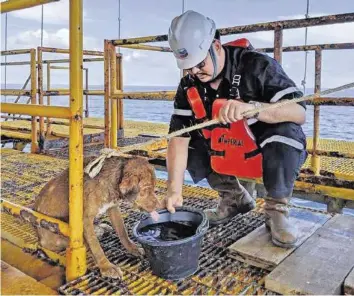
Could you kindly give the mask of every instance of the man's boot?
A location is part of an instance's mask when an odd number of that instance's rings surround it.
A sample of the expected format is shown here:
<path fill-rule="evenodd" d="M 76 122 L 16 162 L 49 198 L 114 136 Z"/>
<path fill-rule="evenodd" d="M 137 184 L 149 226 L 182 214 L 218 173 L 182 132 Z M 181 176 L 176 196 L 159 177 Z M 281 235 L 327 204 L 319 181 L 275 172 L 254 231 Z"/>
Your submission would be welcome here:
<path fill-rule="evenodd" d="M 235 193 L 227 192 L 223 192 L 219 193 L 220 199 L 219 203 L 217 208 L 205 210 L 210 225 L 216 225 L 225 223 L 235 216 L 240 213 L 246 213 L 254 209 L 256 205 L 255 201 L 247 191 L 243 190 L 239 196 L 235 196 Z"/>
<path fill-rule="evenodd" d="M 266 198 L 264 207 L 266 219 L 265 225 L 271 233 L 272 238 L 272 242 L 276 245 L 280 247 L 287 248 L 291 248 L 295 246 L 297 242 L 297 229 L 291 223 L 289 217 L 289 211 L 287 205 L 289 203 L 289 199 L 285 198 L 280 199 L 276 199 Z"/>

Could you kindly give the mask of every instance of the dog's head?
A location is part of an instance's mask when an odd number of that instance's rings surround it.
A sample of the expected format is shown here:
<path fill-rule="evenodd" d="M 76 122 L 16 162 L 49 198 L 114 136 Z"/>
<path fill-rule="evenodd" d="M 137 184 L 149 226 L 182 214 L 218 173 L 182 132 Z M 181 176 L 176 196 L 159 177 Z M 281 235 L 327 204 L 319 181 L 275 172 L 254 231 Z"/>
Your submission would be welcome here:
<path fill-rule="evenodd" d="M 139 209 L 146 211 L 150 213 L 161 207 L 160 203 L 155 194 L 155 189 L 156 179 L 154 167 L 150 164 L 147 159 L 140 157 L 135 157 L 128 159 L 124 167 L 122 179 L 119 185 L 119 188 L 122 195 L 123 199 L 131 202 L 136 204 Z"/>

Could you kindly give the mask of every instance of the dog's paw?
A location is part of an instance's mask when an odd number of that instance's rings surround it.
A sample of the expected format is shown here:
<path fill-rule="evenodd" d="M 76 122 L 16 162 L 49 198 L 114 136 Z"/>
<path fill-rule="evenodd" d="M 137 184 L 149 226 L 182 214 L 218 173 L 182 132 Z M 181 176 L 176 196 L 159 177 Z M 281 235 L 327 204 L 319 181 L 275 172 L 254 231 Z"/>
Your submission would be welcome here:
<path fill-rule="evenodd" d="M 144 257 L 145 253 L 145 252 L 143 248 L 140 248 L 135 244 L 133 242 L 129 248 L 127 248 L 128 253 L 129 253 L 135 256 L 140 257 Z"/>
<path fill-rule="evenodd" d="M 113 264 L 109 263 L 109 264 L 101 266 L 99 268 L 102 276 L 111 278 L 116 279 L 120 279 L 123 277 L 123 273 L 119 267 Z"/>

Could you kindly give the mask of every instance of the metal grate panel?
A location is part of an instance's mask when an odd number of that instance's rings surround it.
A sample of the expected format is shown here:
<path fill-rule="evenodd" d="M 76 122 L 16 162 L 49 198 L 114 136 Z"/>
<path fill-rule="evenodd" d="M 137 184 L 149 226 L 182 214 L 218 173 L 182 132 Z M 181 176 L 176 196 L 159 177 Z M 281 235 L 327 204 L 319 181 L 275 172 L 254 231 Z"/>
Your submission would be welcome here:
<path fill-rule="evenodd" d="M 38 239 L 35 230 L 32 225 L 21 220 L 9 214 L 2 212 L 1 215 L 1 219 L 0 223 L 1 227 L 1 236 L 11 242 L 17 245 L 22 248 L 31 249 L 37 249 L 37 243 Z"/>
<path fill-rule="evenodd" d="M 170 294 L 188 295 L 193 294 L 261 294 L 270 293 L 263 288 L 263 278 L 269 272 L 258 268 L 251 267 L 227 256 L 227 247 L 262 224 L 264 220 L 263 215 L 255 211 L 244 215 L 238 215 L 228 223 L 210 228 L 205 237 L 199 260 L 199 269 L 194 275 L 184 280 L 176 281 L 167 281 L 152 275 L 147 259 L 142 260 L 129 255 L 121 245 L 115 233 L 106 233 L 100 242 L 109 260 L 120 267 L 124 274 L 122 281 L 109 279 L 100 277 L 99 271 L 95 268 L 82 277 L 61 287 L 60 292 L 64 294 L 135 294 L 139 295 Z M 123 204 L 121 210 L 127 214 L 125 221 L 130 236 L 135 241 L 132 235 L 132 228 L 140 218 L 142 214 L 131 209 Z M 205 199 L 188 197 L 185 201 L 185 205 L 202 209 L 216 206 L 216 201 L 212 199 Z"/>
<path fill-rule="evenodd" d="M 153 275 L 146 259 L 142 260 L 126 253 L 113 230 L 106 232 L 100 240 L 101 245 L 110 261 L 120 266 L 124 274 L 123 281 L 112 280 L 101 277 L 92 257 L 88 253 L 88 273 L 82 277 L 61 287 L 59 292 L 66 294 L 140 294 L 148 295 L 155 294 L 180 294 L 184 295 L 197 294 L 266 294 L 271 293 L 263 287 L 264 278 L 268 271 L 249 266 L 227 256 L 227 249 L 231 244 L 252 231 L 263 223 L 264 218 L 260 210 L 261 200 L 257 200 L 257 209 L 245 215 L 239 215 L 233 218 L 229 223 L 210 228 L 204 238 L 204 242 L 199 260 L 200 267 L 195 275 L 181 281 L 167 281 Z M 33 201 L 33 197 L 50 178 L 67 166 L 67 161 L 46 156 L 21 153 L 8 149 L 3 149 L 1 153 L 3 160 L 3 178 L 2 182 L 3 196 L 14 202 L 29 206 Z M 5 213 L 2 213 L 2 236 L 16 244 L 33 252 L 45 260 L 59 261 L 61 264 L 65 264 L 65 252 L 57 254 L 44 249 L 38 249 L 37 237 L 32 226 L 28 225 Z M 185 198 L 185 205 L 200 209 L 215 207 L 217 203 L 217 193 L 212 189 L 186 185 L 183 189 L 183 194 Z M 143 214 L 133 209 L 127 203 L 122 203 L 121 207 L 129 234 L 133 241 L 132 228 Z M 163 197 L 166 192 L 166 183 L 162 180 L 157 180 L 156 192 L 159 197 Z M 99 222 L 109 224 L 107 217 L 103 217 Z"/>
<path fill-rule="evenodd" d="M 321 174 L 326 175 L 333 175 L 339 179 L 350 180 L 354 180 L 354 159 L 344 158 L 340 158 L 324 156 L 320 156 L 320 164 Z M 311 160 L 312 156 L 310 154 L 302 168 L 305 169 L 310 169 L 311 167 Z"/>
<path fill-rule="evenodd" d="M 350 142 L 341 140 L 327 139 L 319 139 L 318 147 L 318 151 L 321 153 L 327 152 L 332 154 L 333 156 L 340 155 L 350 158 L 354 158 L 354 142 Z M 311 151 L 313 148 L 313 138 L 307 138 L 307 149 Z"/>
<path fill-rule="evenodd" d="M 42 155 L 31 154 L 12 152 L 11 149 L 1 149 L 2 163 L 1 183 L 2 191 L 2 198 L 3 198 L 15 203 L 26 206 L 30 206 L 34 201 L 35 197 L 46 183 L 57 174 L 67 167 L 67 160 L 58 159 Z"/>

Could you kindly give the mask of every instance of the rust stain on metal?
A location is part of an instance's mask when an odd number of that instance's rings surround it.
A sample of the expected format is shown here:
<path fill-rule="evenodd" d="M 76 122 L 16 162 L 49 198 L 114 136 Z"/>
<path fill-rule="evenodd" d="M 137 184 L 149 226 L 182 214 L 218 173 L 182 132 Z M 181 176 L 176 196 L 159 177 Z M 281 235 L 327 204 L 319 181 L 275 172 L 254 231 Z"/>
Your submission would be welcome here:
<path fill-rule="evenodd" d="M 39 225 L 39 223 L 37 219 L 38 218 L 34 216 L 33 213 L 29 212 L 25 210 L 21 210 L 20 213 L 20 217 L 26 221 L 29 222 L 34 225 L 37 226 Z"/>
<path fill-rule="evenodd" d="M 118 47 L 134 49 L 145 50 L 153 51 L 166 52 L 172 52 L 172 51 L 169 47 L 159 46 L 154 46 L 143 44 L 125 44 L 123 45 L 117 45 Z"/>
<path fill-rule="evenodd" d="M 341 180 L 341 179 L 336 178 L 335 179 L 333 174 L 329 172 L 322 170 L 320 171 L 321 175 L 322 176 L 307 175 L 309 176 L 299 176 L 296 181 L 299 181 L 309 183 L 316 185 L 321 185 L 334 187 L 350 189 L 354 189 L 354 181 Z M 306 169 L 308 170 L 303 170 L 301 171 L 307 174 L 313 174 L 312 170 L 310 169 Z"/>
<path fill-rule="evenodd" d="M 56 223 L 46 221 L 43 219 L 41 219 L 39 223 L 39 226 L 46 229 L 51 231 L 52 232 L 56 234 L 60 234 L 59 225 Z"/>
<path fill-rule="evenodd" d="M 277 26 L 274 31 L 274 57 L 278 62 L 280 65 L 282 62 L 282 53 L 283 35 L 283 31 L 281 26 Z"/>
<path fill-rule="evenodd" d="M 82 120 L 82 116 L 78 114 L 77 114 L 73 116 L 73 120 L 77 121 Z"/>
<path fill-rule="evenodd" d="M 43 219 L 38 218 L 32 213 L 28 211 L 24 210 L 20 210 L 20 214 L 19 217 L 26 221 L 30 223 L 34 226 L 37 227 L 41 227 L 50 231 L 56 234 L 61 234 L 59 227 L 60 226 L 56 223 L 50 222 Z M 15 216 L 10 209 L 5 208 L 8 213 Z"/>
<path fill-rule="evenodd" d="M 170 101 L 174 100 L 175 95 L 175 91 L 160 91 L 156 92 L 128 92 L 117 95 L 118 98 L 127 99 L 131 99 L 150 100 L 166 100 Z M 112 97 L 115 98 L 117 97 Z"/>
<path fill-rule="evenodd" d="M 322 54 L 322 50 L 320 49 L 316 49 L 315 52 L 315 81 L 314 92 L 318 94 L 321 90 L 321 76 Z M 318 148 L 319 141 L 320 123 L 320 106 L 316 105 L 315 104 L 314 111 L 314 125 L 313 146 L 313 156 L 316 156 Z"/>
<path fill-rule="evenodd" d="M 326 154 L 333 157 L 342 158 L 347 157 L 347 155 L 339 152 L 337 151 L 331 151 Z"/>
<path fill-rule="evenodd" d="M 323 176 L 333 178 L 335 178 L 335 174 L 334 173 L 323 170 L 320 170 L 320 174 Z"/>
<path fill-rule="evenodd" d="M 336 151 L 316 151 L 316 154 L 322 156 L 329 156 L 339 158 L 348 158 L 348 155 L 347 154 Z M 309 153 L 313 154 L 313 150 L 310 150 Z"/>
<path fill-rule="evenodd" d="M 303 45 L 299 46 L 291 46 L 283 47 L 283 52 L 307 51 L 313 51 L 317 49 L 328 50 L 350 49 L 354 49 L 354 43 L 329 43 L 327 44 L 307 45 L 308 46 Z M 266 53 L 270 53 L 274 51 L 274 48 L 258 48 L 257 51 L 266 52 Z"/>
<path fill-rule="evenodd" d="M 315 100 L 308 102 L 307 101 L 307 105 L 323 105 L 342 106 L 354 106 L 354 97 L 323 97 L 319 98 L 316 98 Z"/>
<path fill-rule="evenodd" d="M 110 42 L 115 45 L 133 44 L 149 42 L 157 42 L 168 41 L 168 36 L 166 35 L 155 35 L 157 36 L 153 36 L 143 37 L 133 38 L 117 40 L 111 40 Z"/>
<path fill-rule="evenodd" d="M 291 29 L 314 26 L 334 24 L 350 22 L 354 21 L 354 13 L 347 13 L 345 14 L 332 15 L 305 19 L 288 20 L 271 22 L 239 26 L 224 28 L 219 29 L 221 35 L 227 35 L 243 33 L 247 33 L 261 31 L 268 31 L 276 29 L 278 27 L 285 29 Z M 149 42 L 159 42 L 168 40 L 168 35 L 157 35 L 155 36 L 142 37 L 117 40 L 110 40 L 114 45 L 135 44 Z"/>
<path fill-rule="evenodd" d="M 47 96 L 55 95 L 59 95 L 59 91 L 46 91 L 45 94 Z"/>
<path fill-rule="evenodd" d="M 11 55 L 26 54 L 30 53 L 31 49 L 21 49 L 17 50 L 11 50 L 1 51 L 1 55 Z"/>
<path fill-rule="evenodd" d="M 354 22 L 354 13 L 348 13 L 344 14 L 341 14 L 310 18 L 306 19 L 287 20 L 255 24 L 251 25 L 247 25 L 239 26 L 224 28 L 219 29 L 221 35 L 226 35 L 242 33 L 247 33 L 259 31 L 267 31 L 274 30 L 277 26 L 281 26 L 284 29 L 293 29 L 297 28 L 314 26 L 334 24 L 350 22 Z"/>

